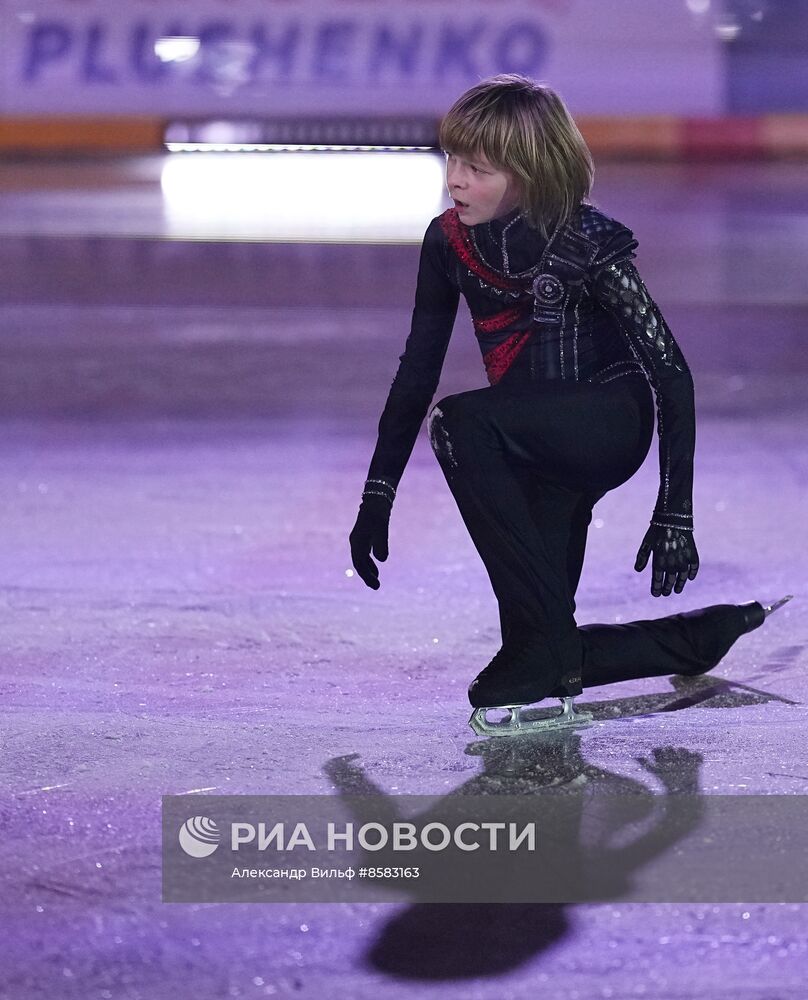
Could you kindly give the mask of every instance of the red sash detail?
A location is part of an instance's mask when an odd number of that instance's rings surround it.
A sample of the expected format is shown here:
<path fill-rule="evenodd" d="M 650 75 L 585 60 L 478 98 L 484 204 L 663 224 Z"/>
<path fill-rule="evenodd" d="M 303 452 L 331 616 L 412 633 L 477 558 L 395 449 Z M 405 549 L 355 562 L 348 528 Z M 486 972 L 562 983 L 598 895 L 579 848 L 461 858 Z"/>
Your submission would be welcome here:
<path fill-rule="evenodd" d="M 483 359 L 489 383 L 494 386 L 501 379 L 531 336 L 531 330 L 526 331 L 517 331 L 501 343 L 483 355 Z"/>
<path fill-rule="evenodd" d="M 475 331 L 483 334 L 495 332 L 503 330 L 512 323 L 524 316 L 529 309 L 529 302 L 522 306 L 517 306 L 485 318 L 472 317 Z"/>

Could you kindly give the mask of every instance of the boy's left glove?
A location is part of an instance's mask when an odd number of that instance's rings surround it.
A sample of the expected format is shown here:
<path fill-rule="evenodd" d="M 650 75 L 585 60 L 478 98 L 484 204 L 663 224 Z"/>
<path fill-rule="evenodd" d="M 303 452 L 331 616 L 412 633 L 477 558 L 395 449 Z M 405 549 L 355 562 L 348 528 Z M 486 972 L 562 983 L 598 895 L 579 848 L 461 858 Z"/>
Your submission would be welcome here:
<path fill-rule="evenodd" d="M 638 551 L 634 569 L 641 573 L 653 552 L 651 592 L 653 596 L 669 596 L 672 592 L 681 593 L 687 580 L 695 580 L 699 567 L 699 559 L 692 531 L 656 525 L 652 524 L 647 531 Z"/>

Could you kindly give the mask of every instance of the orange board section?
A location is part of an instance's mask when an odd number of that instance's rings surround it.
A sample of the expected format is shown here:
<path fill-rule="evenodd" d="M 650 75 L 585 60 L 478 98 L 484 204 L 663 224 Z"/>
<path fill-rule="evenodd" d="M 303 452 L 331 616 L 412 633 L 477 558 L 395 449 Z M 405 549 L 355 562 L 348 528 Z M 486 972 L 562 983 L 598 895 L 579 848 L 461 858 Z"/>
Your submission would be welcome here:
<path fill-rule="evenodd" d="M 142 152 L 161 149 L 165 125 L 162 119 L 128 117 L 124 118 L 0 118 L 0 151 L 56 153 L 63 152 Z"/>

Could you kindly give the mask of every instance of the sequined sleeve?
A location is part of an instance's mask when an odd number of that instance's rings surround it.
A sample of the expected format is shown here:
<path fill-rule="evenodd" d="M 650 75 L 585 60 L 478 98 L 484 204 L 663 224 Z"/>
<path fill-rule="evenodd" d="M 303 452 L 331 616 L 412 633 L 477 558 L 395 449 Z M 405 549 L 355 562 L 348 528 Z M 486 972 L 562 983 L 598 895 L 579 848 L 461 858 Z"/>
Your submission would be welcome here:
<path fill-rule="evenodd" d="M 692 496 L 695 441 L 695 416 L 693 380 L 685 359 L 658 307 L 651 297 L 630 257 L 617 254 L 608 262 L 596 267 L 593 282 L 594 296 L 616 321 L 628 346 L 641 366 L 655 393 L 659 442 L 660 486 L 652 522 L 661 526 L 688 529 L 693 527 Z"/>
<path fill-rule="evenodd" d="M 459 289 L 449 279 L 447 265 L 447 243 L 437 217 L 428 226 L 421 248 L 414 306 L 409 334 L 378 425 L 378 436 L 368 473 L 368 479 L 381 479 L 396 488 L 407 464 L 430 403 L 436 391 L 459 304 Z"/>

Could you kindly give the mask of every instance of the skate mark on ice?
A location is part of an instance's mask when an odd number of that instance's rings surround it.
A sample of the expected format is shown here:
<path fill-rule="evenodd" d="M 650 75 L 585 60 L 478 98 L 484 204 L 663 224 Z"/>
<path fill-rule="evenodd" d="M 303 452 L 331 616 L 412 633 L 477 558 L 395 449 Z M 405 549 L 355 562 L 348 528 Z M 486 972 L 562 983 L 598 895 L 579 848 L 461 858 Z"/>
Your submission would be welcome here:
<path fill-rule="evenodd" d="M 773 651 L 770 657 L 766 659 L 762 665 L 762 669 L 751 675 L 750 680 L 761 680 L 769 677 L 773 674 L 781 673 L 797 665 L 800 655 L 806 648 L 805 644 L 780 647 Z"/>
<path fill-rule="evenodd" d="M 41 878 L 27 881 L 26 885 L 27 889 L 39 890 L 60 897 L 85 900 L 103 898 L 102 894 L 95 891 L 88 891 L 87 887 L 58 881 L 54 878 Z"/>

